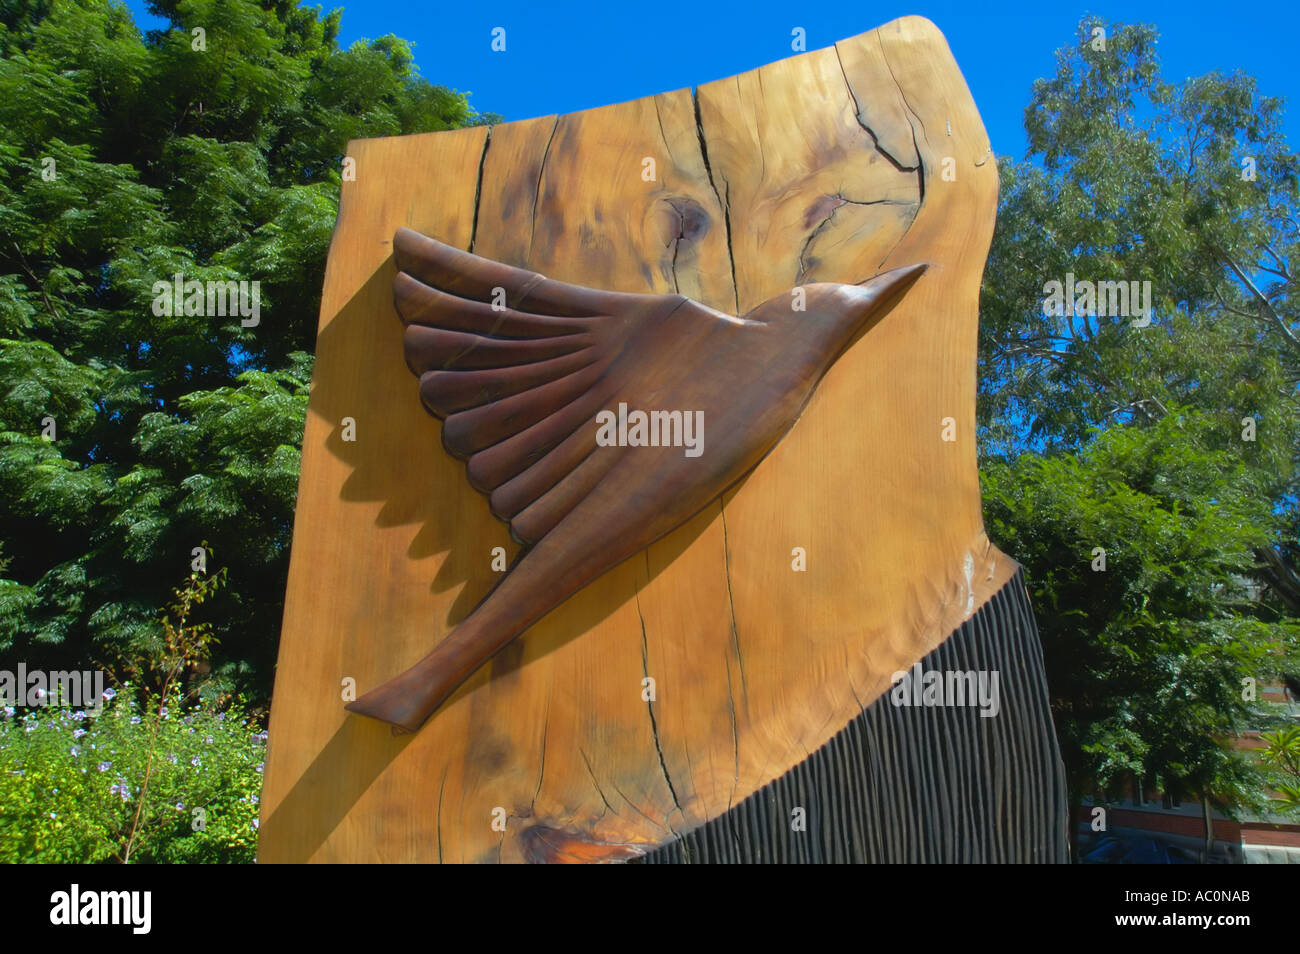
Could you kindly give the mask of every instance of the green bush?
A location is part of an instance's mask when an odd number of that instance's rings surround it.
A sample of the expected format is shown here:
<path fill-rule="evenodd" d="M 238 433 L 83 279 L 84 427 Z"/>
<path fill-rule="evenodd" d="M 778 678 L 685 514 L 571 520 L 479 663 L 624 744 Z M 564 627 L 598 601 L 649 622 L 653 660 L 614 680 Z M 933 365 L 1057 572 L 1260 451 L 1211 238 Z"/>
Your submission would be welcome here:
<path fill-rule="evenodd" d="M 220 710 L 209 700 L 185 706 L 179 687 L 168 694 L 160 712 L 157 701 L 138 705 L 132 687 L 106 691 L 107 700 L 98 716 L 85 710 L 4 708 L 0 724 L 0 862 L 92 863 L 112 861 L 230 863 L 254 861 L 266 735 L 237 705 Z"/>

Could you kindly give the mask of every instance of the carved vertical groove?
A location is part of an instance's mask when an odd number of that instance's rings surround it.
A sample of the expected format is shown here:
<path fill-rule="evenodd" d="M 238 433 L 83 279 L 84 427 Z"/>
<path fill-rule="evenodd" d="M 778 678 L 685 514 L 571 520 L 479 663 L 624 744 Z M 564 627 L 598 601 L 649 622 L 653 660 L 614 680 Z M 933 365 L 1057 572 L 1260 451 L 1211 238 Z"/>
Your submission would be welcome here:
<path fill-rule="evenodd" d="M 999 671 L 1001 711 L 994 717 L 981 717 L 978 706 L 899 707 L 885 693 L 808 759 L 722 815 L 639 858 L 634 863 L 1022 863 L 1064 862 L 1068 859 L 1066 787 L 1049 708 L 1045 672 L 1035 623 L 1020 570 L 1000 591 L 922 662 L 924 671 Z M 806 831 L 792 831 L 791 813 L 798 806 L 806 811 Z"/>

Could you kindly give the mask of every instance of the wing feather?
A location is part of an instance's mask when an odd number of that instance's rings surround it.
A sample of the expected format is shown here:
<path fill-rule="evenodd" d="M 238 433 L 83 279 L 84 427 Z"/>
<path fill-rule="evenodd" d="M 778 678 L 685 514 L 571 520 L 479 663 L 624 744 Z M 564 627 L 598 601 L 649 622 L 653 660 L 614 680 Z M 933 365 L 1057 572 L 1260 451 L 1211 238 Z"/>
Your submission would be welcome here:
<path fill-rule="evenodd" d="M 578 466 L 597 446 L 595 439 L 595 427 L 580 427 L 525 470 L 500 484 L 491 492 L 490 501 L 492 512 L 501 519 L 508 521 L 560 481 L 564 476 Z"/>
<path fill-rule="evenodd" d="M 492 304 L 459 297 L 441 291 L 404 272 L 399 272 L 394 283 L 394 300 L 399 315 L 406 324 L 421 324 L 453 330 L 461 330 L 492 337 L 527 338 L 563 335 L 587 330 L 589 323 L 582 318 L 566 318 L 532 314 L 507 307 L 494 308 Z"/>
<path fill-rule="evenodd" d="M 533 466 L 573 433 L 589 424 L 593 424 L 596 413 L 607 405 L 610 388 L 603 381 L 601 387 L 590 389 L 577 399 L 529 427 L 470 456 L 467 463 L 467 474 L 472 486 L 486 494 Z M 593 425 L 590 429 L 594 441 L 595 429 Z"/>
<path fill-rule="evenodd" d="M 454 413 L 487 404 L 508 396 L 527 391 L 580 370 L 592 364 L 595 359 L 589 348 L 559 357 L 519 366 L 473 370 L 441 370 L 424 372 L 420 378 L 420 394 L 426 408 L 437 417 L 444 418 Z"/>
<path fill-rule="evenodd" d="M 595 488 L 621 456 L 623 449 L 615 447 L 596 447 L 592 452 L 548 490 L 526 507 L 510 521 L 511 532 L 517 540 L 528 545 L 535 544 Z"/>
<path fill-rule="evenodd" d="M 555 379 L 526 391 L 450 415 L 445 419 L 443 427 L 443 442 L 448 451 L 458 458 L 465 459 L 525 430 L 582 397 L 603 376 L 606 364 L 597 362 L 563 377 Z"/>
<path fill-rule="evenodd" d="M 419 379 L 419 393 L 426 410 L 443 420 L 442 441 L 449 454 L 466 461 L 469 483 L 488 496 L 493 513 L 510 524 L 512 535 L 528 545 L 535 543 L 593 489 L 621 453 L 621 449 L 596 447 L 595 416 L 621 395 L 616 363 L 636 322 L 628 313 L 669 312 L 681 296 L 628 296 L 555 282 L 529 271 L 462 252 L 405 228 L 393 237 L 398 273 L 394 282 L 394 303 L 405 326 L 404 351 L 408 366 Z"/>
<path fill-rule="evenodd" d="M 527 339 L 499 339 L 477 334 L 414 324 L 407 326 L 404 336 L 404 351 L 408 366 L 418 376 L 427 371 L 452 369 L 465 370 L 508 367 L 536 362 L 564 355 L 590 347 L 594 342 L 593 335 L 586 333 Z"/>

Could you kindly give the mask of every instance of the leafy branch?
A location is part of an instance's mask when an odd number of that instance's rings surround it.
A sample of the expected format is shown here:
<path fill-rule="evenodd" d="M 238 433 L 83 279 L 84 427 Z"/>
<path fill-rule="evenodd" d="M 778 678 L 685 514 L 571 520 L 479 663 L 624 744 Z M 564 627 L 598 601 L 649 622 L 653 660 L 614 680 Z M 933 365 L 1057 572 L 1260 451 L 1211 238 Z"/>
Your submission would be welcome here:
<path fill-rule="evenodd" d="M 213 640 L 211 622 L 191 623 L 191 617 L 194 611 L 217 592 L 225 584 L 227 572 L 225 567 L 209 577 L 193 571 L 182 587 L 174 591 L 174 598 L 160 619 L 163 632 L 162 645 L 156 653 L 137 661 L 129 667 L 142 682 L 157 685 L 144 775 L 134 816 L 125 847 L 120 859 L 124 864 L 129 863 L 132 851 L 138 837 L 146 803 L 156 750 L 157 735 L 167 711 L 166 706 L 174 687 L 182 680 L 187 669 L 195 670 L 198 664 L 207 660 Z M 209 549 L 205 540 L 202 548 Z M 146 713 L 149 708 L 146 695 Z"/>

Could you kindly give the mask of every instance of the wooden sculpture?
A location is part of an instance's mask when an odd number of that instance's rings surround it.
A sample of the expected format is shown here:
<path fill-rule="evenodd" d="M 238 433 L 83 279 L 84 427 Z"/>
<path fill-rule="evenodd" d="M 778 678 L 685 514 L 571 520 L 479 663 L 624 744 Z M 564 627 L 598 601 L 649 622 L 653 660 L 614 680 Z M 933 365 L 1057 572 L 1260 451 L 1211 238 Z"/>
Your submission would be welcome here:
<path fill-rule="evenodd" d="M 468 477 L 526 550 L 478 607 L 421 662 L 346 708 L 414 731 L 461 682 L 522 631 L 594 578 L 684 523 L 751 469 L 790 428 L 828 367 L 856 335 L 925 269 L 922 265 L 896 269 L 859 286 L 816 283 L 770 300 L 738 319 L 681 296 L 598 292 L 461 252 L 404 228 L 394 236 L 396 309 L 406 324 L 404 350 L 426 408 L 443 420 L 442 446 L 468 464 Z M 617 407 L 625 422 L 628 408 L 669 424 L 666 441 L 647 433 L 626 442 L 601 441 L 602 418 Z"/>
<path fill-rule="evenodd" d="M 349 144 L 357 179 L 345 183 L 326 275 L 262 799 L 259 861 L 381 861 L 1062 860 L 1066 842 L 1064 789 L 1033 622 L 1018 567 L 983 535 L 974 437 L 977 295 L 996 213 L 997 173 L 978 113 L 942 36 L 929 21 L 908 17 L 852 39 L 712 84 L 559 117 Z M 620 409 L 705 411 L 704 453 L 688 458 L 681 448 L 607 447 L 554 421 Z M 929 704 L 929 695 L 896 689 L 901 673 L 998 673 L 995 709 Z M 560 330 L 591 353 L 551 350 Z M 807 292 L 806 312 L 790 308 L 794 289 Z"/>

